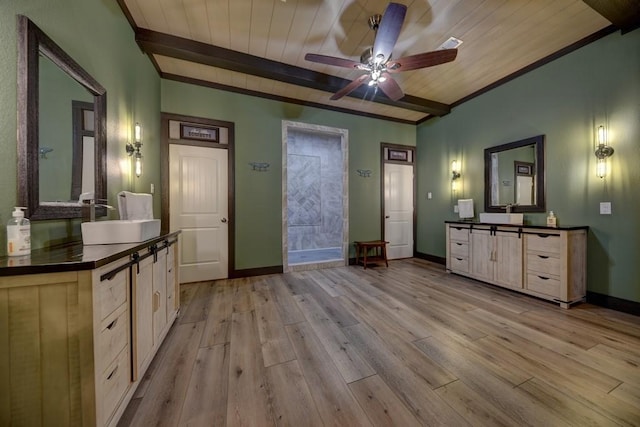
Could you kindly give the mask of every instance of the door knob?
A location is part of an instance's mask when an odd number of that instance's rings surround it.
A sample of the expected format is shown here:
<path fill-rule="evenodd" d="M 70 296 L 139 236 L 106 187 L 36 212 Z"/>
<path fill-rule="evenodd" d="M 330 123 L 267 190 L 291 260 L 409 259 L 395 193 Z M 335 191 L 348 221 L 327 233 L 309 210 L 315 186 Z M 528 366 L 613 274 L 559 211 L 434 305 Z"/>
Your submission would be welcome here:
<path fill-rule="evenodd" d="M 222 218 L 221 221 L 223 223 L 227 223 L 227 219 L 226 218 Z"/>

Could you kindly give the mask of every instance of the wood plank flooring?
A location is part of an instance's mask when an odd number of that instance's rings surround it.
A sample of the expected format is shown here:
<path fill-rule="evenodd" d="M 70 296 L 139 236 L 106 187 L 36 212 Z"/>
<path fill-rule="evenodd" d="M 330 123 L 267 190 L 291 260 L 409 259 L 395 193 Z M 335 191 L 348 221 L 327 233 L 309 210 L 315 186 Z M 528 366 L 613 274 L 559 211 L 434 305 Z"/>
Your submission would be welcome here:
<path fill-rule="evenodd" d="M 388 268 L 363 269 L 357 266 L 183 285 L 181 314 L 155 358 L 121 420 L 120 426 L 437 426 L 640 426 L 640 317 L 582 303 L 567 311 L 544 301 L 446 273 L 443 266 L 416 259 L 391 261 Z"/>

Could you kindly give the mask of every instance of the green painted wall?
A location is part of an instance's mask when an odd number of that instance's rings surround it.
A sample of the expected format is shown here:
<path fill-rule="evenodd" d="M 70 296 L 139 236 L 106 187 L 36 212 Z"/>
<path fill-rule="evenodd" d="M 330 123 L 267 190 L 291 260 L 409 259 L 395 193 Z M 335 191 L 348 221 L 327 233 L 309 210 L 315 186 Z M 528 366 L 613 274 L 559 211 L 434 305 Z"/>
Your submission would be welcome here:
<path fill-rule="evenodd" d="M 282 219 L 281 208 L 282 120 L 287 120 L 347 129 L 349 133 L 349 241 L 381 238 L 380 221 L 380 143 L 384 142 L 415 146 L 415 126 L 349 115 L 190 85 L 173 81 L 162 80 L 162 111 L 166 112 L 235 122 L 235 158 L 236 229 L 236 269 L 243 269 L 282 265 Z M 248 162 L 267 162 L 271 164 L 268 173 L 251 171 Z M 369 178 L 362 178 L 356 173 L 356 169 L 371 169 L 373 175 Z"/>
<path fill-rule="evenodd" d="M 444 221 L 454 219 L 453 206 L 457 198 L 474 198 L 476 213 L 484 210 L 484 173 L 483 152 L 485 148 L 541 134 L 546 134 L 546 173 L 547 209 L 555 211 L 560 225 L 588 225 L 590 229 L 588 244 L 588 290 L 634 301 L 640 301 L 640 192 L 640 53 L 640 29 L 624 35 L 612 34 L 455 108 L 448 116 L 426 122 L 417 128 L 418 212 L 418 233 L 417 250 L 422 253 L 445 257 Z M 608 125 L 615 154 L 608 160 L 612 173 L 602 180 L 595 175 L 596 159 L 593 153 L 595 128 L 600 123 Z M 451 194 L 449 165 L 454 158 L 462 160 L 463 190 L 457 195 Z M 525 214 L 525 221 L 531 224 L 545 224 L 545 214 Z M 612 202 L 612 215 L 599 215 L 599 204 L 602 200 Z M 433 199 L 427 200 L 427 192 L 433 192 Z"/>
<path fill-rule="evenodd" d="M 5 224 L 16 201 L 16 50 L 16 14 L 26 15 L 104 86 L 107 92 L 107 159 L 109 204 L 116 205 L 116 192 L 124 190 L 149 192 L 150 183 L 155 183 L 159 196 L 160 173 L 159 169 L 160 93 L 160 79 L 152 64 L 135 44 L 133 32 L 115 1 L 93 0 L 2 0 L 0 6 L 0 124 L 0 222 Z M 80 239 L 79 220 L 65 221 L 40 221 L 32 223 L 32 248 L 38 248 L 64 241 Z M 143 149 L 146 164 L 145 175 L 139 179 L 131 178 L 129 159 L 124 150 L 125 143 L 131 139 L 133 126 L 136 121 L 143 124 L 145 139 Z M 6 254 L 6 227 L 0 227 L 0 255 Z M 160 217 L 160 197 L 154 197 L 154 216 Z M 117 218 L 117 213 L 111 213 L 112 218 Z"/>

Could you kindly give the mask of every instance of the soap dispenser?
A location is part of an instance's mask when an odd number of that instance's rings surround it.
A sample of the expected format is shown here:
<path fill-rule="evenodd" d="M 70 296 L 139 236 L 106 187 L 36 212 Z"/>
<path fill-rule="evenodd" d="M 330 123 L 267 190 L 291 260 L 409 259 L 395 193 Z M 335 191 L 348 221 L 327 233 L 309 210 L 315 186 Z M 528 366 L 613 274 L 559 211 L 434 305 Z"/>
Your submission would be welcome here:
<path fill-rule="evenodd" d="M 23 207 L 15 207 L 12 213 L 12 217 L 7 224 L 7 256 L 16 256 L 29 255 L 31 251 L 30 234 L 30 221 L 24 217 Z"/>
<path fill-rule="evenodd" d="M 550 227 L 557 227 L 557 219 L 553 211 L 550 211 L 547 218 L 547 226 Z"/>

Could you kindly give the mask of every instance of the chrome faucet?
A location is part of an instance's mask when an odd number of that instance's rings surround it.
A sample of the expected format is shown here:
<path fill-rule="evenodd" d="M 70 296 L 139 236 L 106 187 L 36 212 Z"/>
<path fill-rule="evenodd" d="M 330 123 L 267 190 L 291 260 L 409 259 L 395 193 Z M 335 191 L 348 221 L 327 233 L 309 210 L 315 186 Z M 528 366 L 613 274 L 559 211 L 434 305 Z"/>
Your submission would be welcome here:
<path fill-rule="evenodd" d="M 506 213 L 511 213 L 512 209 L 518 205 L 517 203 L 512 204 L 510 203 L 505 206 Z"/>
<path fill-rule="evenodd" d="M 109 210 L 114 210 L 115 208 L 105 203 L 95 203 L 98 202 L 107 202 L 107 199 L 96 199 L 92 198 L 83 200 L 83 203 L 88 206 L 89 212 L 89 222 L 95 222 L 96 216 L 96 207 L 103 207 Z"/>

